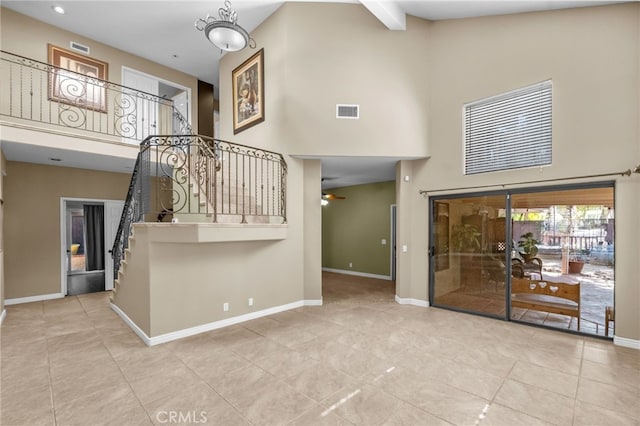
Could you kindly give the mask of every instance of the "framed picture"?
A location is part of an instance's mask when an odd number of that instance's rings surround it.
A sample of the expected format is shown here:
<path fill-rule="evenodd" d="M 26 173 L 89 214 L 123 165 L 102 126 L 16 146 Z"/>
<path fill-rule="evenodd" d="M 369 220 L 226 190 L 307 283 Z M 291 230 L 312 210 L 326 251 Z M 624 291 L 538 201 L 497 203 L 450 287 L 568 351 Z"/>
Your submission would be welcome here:
<path fill-rule="evenodd" d="M 232 71 L 233 108 L 233 129 L 235 134 L 264 121 L 264 69 L 263 48 Z"/>
<path fill-rule="evenodd" d="M 48 49 L 48 62 L 56 67 L 50 72 L 49 87 L 49 100 L 102 112 L 107 112 L 107 98 L 104 80 L 108 80 L 108 64 L 49 44 Z"/>

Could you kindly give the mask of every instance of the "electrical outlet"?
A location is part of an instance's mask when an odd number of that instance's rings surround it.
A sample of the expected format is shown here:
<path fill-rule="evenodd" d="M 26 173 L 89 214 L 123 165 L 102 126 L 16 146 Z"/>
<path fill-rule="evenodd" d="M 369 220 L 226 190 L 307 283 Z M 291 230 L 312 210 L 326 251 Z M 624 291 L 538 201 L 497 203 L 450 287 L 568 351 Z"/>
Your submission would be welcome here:
<path fill-rule="evenodd" d="M 253 306 L 253 298 L 249 298 L 248 300 L 248 304 L 249 306 Z"/>
<path fill-rule="evenodd" d="M 353 266 L 352 262 L 349 262 L 349 268 L 352 268 Z"/>
<path fill-rule="evenodd" d="M 226 301 L 223 305 L 223 311 L 229 311 L 229 303 L 227 302 Z"/>

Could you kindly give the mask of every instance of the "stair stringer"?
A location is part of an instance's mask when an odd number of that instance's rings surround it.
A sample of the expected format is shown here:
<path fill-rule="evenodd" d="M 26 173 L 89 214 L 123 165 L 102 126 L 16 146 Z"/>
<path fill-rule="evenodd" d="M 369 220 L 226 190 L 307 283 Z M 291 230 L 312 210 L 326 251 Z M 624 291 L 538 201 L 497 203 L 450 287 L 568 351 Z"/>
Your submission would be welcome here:
<path fill-rule="evenodd" d="M 129 238 L 129 244 L 117 275 L 111 297 L 111 303 L 127 315 L 132 322 L 146 334 L 150 336 L 150 258 L 147 229 L 132 224 L 132 234 Z"/>

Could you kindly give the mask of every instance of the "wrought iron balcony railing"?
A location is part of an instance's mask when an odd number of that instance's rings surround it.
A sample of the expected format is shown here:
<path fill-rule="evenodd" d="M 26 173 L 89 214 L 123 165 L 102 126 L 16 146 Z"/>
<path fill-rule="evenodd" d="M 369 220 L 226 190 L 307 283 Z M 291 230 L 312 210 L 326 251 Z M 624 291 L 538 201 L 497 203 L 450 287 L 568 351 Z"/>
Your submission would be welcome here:
<path fill-rule="evenodd" d="M 0 115 L 48 126 L 63 127 L 81 135 L 92 134 L 108 135 L 119 141 L 138 144 L 148 136 L 160 134 L 188 134 L 192 133 L 185 120 L 176 119 L 177 113 L 171 100 L 111 82 L 102 80 L 4 51 L 0 51 Z"/>
<path fill-rule="evenodd" d="M 287 164 L 281 154 L 220 140 L 194 135 L 173 135 L 169 136 L 150 136 L 143 141 L 132 177 L 120 225 L 112 250 L 114 261 L 114 277 L 118 272 L 127 246 L 133 223 L 146 220 L 164 222 L 174 219 L 180 222 L 241 223 L 286 223 L 286 186 Z"/>

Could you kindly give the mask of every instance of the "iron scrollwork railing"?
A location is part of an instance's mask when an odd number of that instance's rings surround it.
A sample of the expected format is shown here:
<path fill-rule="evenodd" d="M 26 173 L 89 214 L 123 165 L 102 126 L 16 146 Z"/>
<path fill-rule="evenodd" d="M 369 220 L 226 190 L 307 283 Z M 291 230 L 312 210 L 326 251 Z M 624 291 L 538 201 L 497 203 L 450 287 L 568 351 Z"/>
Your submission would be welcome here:
<path fill-rule="evenodd" d="M 133 223 L 143 221 L 146 213 L 161 222 L 173 219 L 180 222 L 245 223 L 286 223 L 286 186 L 287 164 L 281 154 L 270 151 L 196 135 L 149 136 L 143 141 L 133 174 L 120 224 L 112 251 L 114 262 L 114 277 L 118 272 L 127 246 Z"/>
<path fill-rule="evenodd" d="M 148 194 L 149 190 L 145 185 L 145 181 L 140 177 L 144 174 L 140 171 L 149 165 L 143 163 L 143 154 L 141 151 L 137 157 L 120 221 L 111 251 L 111 255 L 113 259 L 114 273 L 114 279 L 117 279 L 119 270 L 127 248 L 132 229 L 133 223 L 142 221 L 149 204 Z"/>
<path fill-rule="evenodd" d="M 133 142 L 137 144 L 148 136 L 156 134 L 175 134 L 186 132 L 186 121 L 176 120 L 175 108 L 172 100 L 72 71 L 59 67 L 0 50 L 0 79 L 3 83 L 0 87 L 0 115 L 72 129 L 76 132 L 87 132 L 115 137 L 126 142 Z"/>
<path fill-rule="evenodd" d="M 157 204 L 156 209 L 160 212 L 171 212 L 174 217 L 185 221 L 200 222 L 205 221 L 212 222 L 269 223 L 276 220 L 282 223 L 286 222 L 285 190 L 287 165 L 281 154 L 207 137 L 192 135 L 150 137 L 142 144 L 151 165 L 150 174 L 157 179 L 155 198 Z"/>

